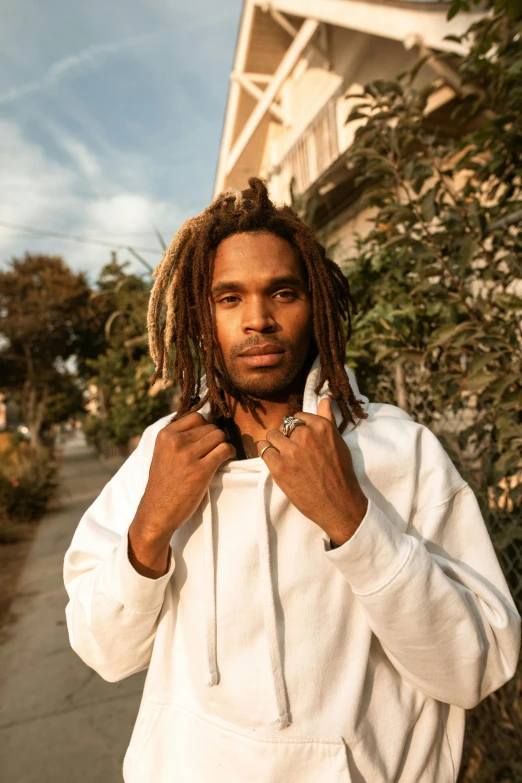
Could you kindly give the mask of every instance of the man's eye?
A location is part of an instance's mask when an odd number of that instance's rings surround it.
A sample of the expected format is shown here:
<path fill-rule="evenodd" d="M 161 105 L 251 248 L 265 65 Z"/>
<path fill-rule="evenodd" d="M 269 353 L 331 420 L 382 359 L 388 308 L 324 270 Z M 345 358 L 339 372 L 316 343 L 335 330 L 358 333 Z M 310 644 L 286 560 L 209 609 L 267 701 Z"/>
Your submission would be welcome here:
<path fill-rule="evenodd" d="M 219 303 L 227 302 L 227 300 L 232 300 L 237 299 L 238 297 L 231 295 L 224 297 L 220 300 L 219 299 Z"/>
<path fill-rule="evenodd" d="M 284 290 L 286 291 L 281 291 L 276 294 L 279 296 L 283 296 L 283 298 L 287 299 L 291 298 L 295 298 L 296 295 L 294 291 L 288 290 Z"/>

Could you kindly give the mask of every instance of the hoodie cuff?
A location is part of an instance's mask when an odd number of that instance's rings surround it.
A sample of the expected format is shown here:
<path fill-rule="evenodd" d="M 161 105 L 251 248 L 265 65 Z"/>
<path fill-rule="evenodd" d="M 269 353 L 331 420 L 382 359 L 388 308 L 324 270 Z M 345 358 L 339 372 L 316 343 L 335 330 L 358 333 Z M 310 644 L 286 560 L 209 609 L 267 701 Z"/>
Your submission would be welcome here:
<path fill-rule="evenodd" d="M 106 563 L 105 576 L 109 592 L 113 600 L 122 605 L 129 611 L 139 614 L 144 614 L 156 611 L 160 608 L 163 602 L 166 588 L 174 570 L 174 557 L 171 549 L 169 547 L 169 569 L 165 575 L 157 579 L 148 578 L 138 573 L 131 564 L 128 557 L 128 535 L 126 534 L 121 540 L 113 554 Z"/>
<path fill-rule="evenodd" d="M 405 565 L 412 551 L 412 541 L 411 537 L 399 531 L 373 501 L 369 500 L 366 514 L 354 535 L 345 543 L 334 549 L 329 549 L 325 540 L 325 555 L 338 569 L 350 584 L 354 593 L 360 596 L 367 596 L 386 588 L 396 577 Z"/>

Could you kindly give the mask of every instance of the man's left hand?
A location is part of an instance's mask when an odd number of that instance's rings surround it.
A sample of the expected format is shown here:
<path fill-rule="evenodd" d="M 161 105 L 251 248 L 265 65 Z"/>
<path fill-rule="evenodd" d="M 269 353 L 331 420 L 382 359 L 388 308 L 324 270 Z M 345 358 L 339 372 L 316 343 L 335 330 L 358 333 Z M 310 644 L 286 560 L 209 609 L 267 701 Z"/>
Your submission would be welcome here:
<path fill-rule="evenodd" d="M 304 515 L 320 526 L 335 544 L 343 544 L 354 534 L 366 514 L 368 501 L 361 489 L 354 471 L 350 450 L 338 431 L 329 398 L 324 398 L 318 404 L 317 415 L 301 412 L 294 415 L 303 420 L 307 426 L 297 426 L 289 438 L 277 430 L 268 430 L 265 440 L 257 442 L 258 455 L 268 443 L 276 447 L 265 450 L 263 457 L 276 483 L 296 508 Z"/>

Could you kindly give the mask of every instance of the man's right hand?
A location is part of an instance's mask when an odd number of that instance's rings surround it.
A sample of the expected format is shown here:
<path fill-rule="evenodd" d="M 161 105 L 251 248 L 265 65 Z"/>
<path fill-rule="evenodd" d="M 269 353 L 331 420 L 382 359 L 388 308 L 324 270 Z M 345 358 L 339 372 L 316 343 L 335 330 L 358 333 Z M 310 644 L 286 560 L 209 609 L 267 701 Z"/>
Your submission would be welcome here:
<path fill-rule="evenodd" d="M 129 529 L 129 559 L 134 568 L 141 574 L 150 578 L 158 578 L 168 571 L 169 542 L 172 536 L 195 512 L 202 500 L 215 473 L 222 463 L 237 456 L 233 445 L 226 442 L 225 434 L 216 425 L 207 423 L 201 414 L 194 412 L 164 427 L 157 436 L 146 488 Z"/>

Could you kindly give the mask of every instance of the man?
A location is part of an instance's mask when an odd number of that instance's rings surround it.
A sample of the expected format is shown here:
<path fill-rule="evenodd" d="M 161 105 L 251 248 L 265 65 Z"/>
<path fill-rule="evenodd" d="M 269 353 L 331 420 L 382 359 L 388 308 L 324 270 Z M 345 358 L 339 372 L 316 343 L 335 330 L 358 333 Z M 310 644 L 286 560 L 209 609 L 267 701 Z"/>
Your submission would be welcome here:
<path fill-rule="evenodd" d="M 520 620 L 501 572 L 474 495 L 431 432 L 394 406 L 371 403 L 360 393 L 344 359 L 352 300 L 348 283 L 313 234 L 288 207 L 274 207 L 261 180 L 251 179 L 247 191 L 222 193 L 202 214 L 181 227 L 158 269 L 149 309 L 150 348 L 160 377 L 171 375 L 171 345 L 181 398 L 177 412 L 146 429 L 139 446 L 82 518 L 66 557 L 67 619 L 72 648 L 103 677 L 112 682 L 149 667 L 142 703 L 124 765 L 126 783 L 444 783 L 456 780 L 462 749 L 464 713 L 514 675 L 520 643 Z"/>

